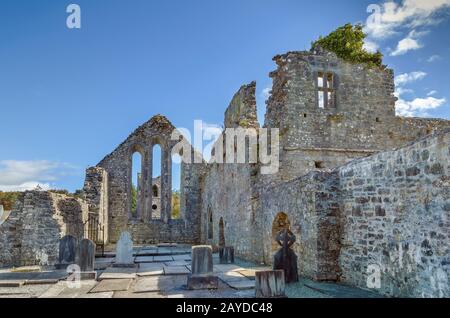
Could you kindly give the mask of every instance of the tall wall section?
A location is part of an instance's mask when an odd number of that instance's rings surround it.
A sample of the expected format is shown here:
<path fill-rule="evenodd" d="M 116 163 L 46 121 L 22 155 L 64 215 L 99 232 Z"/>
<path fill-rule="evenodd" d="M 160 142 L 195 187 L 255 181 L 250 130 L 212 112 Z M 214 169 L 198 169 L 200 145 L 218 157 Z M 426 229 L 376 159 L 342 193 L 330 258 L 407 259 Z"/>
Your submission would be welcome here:
<path fill-rule="evenodd" d="M 288 180 L 312 171 L 337 167 L 356 158 L 367 156 L 382 150 L 397 148 L 420 137 L 450 126 L 450 121 L 395 117 L 394 76 L 393 71 L 389 69 L 369 68 L 364 65 L 347 63 L 332 53 L 324 51 L 318 47 L 311 51 L 299 52 L 291 52 L 273 57 L 279 68 L 270 74 L 273 80 L 271 96 L 268 101 L 265 122 L 266 127 L 280 128 L 280 173 L 271 179 L 277 181 Z M 319 93 L 327 80 L 329 75 L 327 86 L 330 90 L 332 103 L 320 106 Z"/>
<path fill-rule="evenodd" d="M 172 149 L 178 144 L 179 140 L 172 140 L 172 134 L 176 128 L 164 117 L 158 114 L 138 128 L 121 144 L 110 154 L 103 159 L 97 166 L 105 171 L 107 175 L 108 219 L 109 241 L 114 244 L 118 239 L 122 231 L 130 231 L 135 243 L 183 242 L 188 243 L 198 243 L 200 239 L 200 188 L 200 178 L 203 172 L 203 162 L 189 164 L 181 163 L 181 195 L 182 219 L 172 219 L 171 214 L 172 184 L 171 170 L 172 164 Z M 161 187 L 160 191 L 161 213 L 160 217 L 156 218 L 152 215 L 152 179 L 153 145 L 160 145 L 162 154 L 161 163 Z M 132 172 L 132 157 L 135 152 L 139 152 L 142 158 L 141 185 L 137 204 L 140 208 L 137 216 L 133 216 L 131 212 L 132 196 L 131 192 Z M 191 157 L 192 162 L 195 155 L 193 149 L 189 149 L 182 155 Z"/>
<path fill-rule="evenodd" d="M 226 245 L 234 246 L 237 256 L 258 262 L 262 261 L 260 230 L 260 219 L 258 215 L 259 194 L 257 186 L 259 170 L 258 164 L 234 163 L 210 163 L 207 166 L 202 185 L 202 241 L 215 245 L 223 244 L 223 239 Z M 225 113 L 224 128 L 259 128 L 256 115 L 255 81 L 241 87 L 233 97 Z M 224 132 L 213 148 L 213 155 L 220 156 L 218 148 L 221 144 L 224 150 L 222 155 L 226 158 L 226 136 Z"/>

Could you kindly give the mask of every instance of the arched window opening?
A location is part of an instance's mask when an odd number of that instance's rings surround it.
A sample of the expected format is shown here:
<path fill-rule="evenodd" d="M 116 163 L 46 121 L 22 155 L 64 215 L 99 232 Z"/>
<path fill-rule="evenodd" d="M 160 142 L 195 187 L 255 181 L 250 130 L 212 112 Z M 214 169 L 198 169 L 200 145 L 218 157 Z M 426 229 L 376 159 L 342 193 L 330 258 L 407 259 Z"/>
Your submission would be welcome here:
<path fill-rule="evenodd" d="M 142 202 L 141 198 L 142 188 L 142 155 L 138 152 L 134 152 L 132 156 L 132 163 L 131 186 L 131 209 L 130 213 L 132 218 L 136 218 L 140 215 L 142 206 Z"/>
<path fill-rule="evenodd" d="M 152 151 L 152 210 L 151 214 L 153 219 L 161 219 L 161 182 L 162 160 L 162 152 L 160 144 L 154 144 Z M 155 187 L 156 189 L 156 195 L 155 195 Z"/>
<path fill-rule="evenodd" d="M 177 154 L 172 154 L 172 167 L 171 171 L 172 185 L 172 191 L 171 214 L 171 219 L 181 219 L 181 193 L 180 189 L 181 179 L 181 156 Z"/>
<path fill-rule="evenodd" d="M 155 184 L 153 184 L 152 188 L 153 196 L 155 197 L 159 197 L 159 195 L 158 186 Z"/>
<path fill-rule="evenodd" d="M 280 247 L 276 241 L 276 238 L 279 232 L 286 229 L 290 229 L 290 222 L 286 213 L 282 212 L 281 212 L 276 215 L 272 224 L 272 253 L 275 253 Z"/>

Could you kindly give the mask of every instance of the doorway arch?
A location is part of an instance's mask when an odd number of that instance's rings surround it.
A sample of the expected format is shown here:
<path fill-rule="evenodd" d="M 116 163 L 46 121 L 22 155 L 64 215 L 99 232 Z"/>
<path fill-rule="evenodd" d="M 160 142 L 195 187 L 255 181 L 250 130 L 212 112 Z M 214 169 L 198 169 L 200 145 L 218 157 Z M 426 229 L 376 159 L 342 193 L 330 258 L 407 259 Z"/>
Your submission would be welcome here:
<path fill-rule="evenodd" d="M 287 214 L 283 212 L 279 212 L 275 217 L 273 222 L 272 225 L 272 243 L 271 248 L 272 256 L 280 247 L 276 241 L 276 237 L 280 231 L 287 229 L 291 229 L 289 218 Z"/>

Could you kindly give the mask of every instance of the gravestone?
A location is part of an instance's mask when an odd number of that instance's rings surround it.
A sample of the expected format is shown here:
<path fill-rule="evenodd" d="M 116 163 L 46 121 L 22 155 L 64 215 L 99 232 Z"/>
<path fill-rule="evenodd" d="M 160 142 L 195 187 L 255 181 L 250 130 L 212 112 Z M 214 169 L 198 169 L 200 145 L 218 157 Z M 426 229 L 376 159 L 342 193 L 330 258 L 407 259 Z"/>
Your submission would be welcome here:
<path fill-rule="evenodd" d="M 131 236 L 129 232 L 122 232 L 116 246 L 116 258 L 115 262 L 114 267 L 135 267 L 133 255 L 133 242 Z"/>
<path fill-rule="evenodd" d="M 269 271 L 256 271 L 255 276 L 255 296 L 261 298 L 281 298 L 285 297 L 285 279 L 283 270 L 276 270 L 272 271 L 268 270 Z"/>
<path fill-rule="evenodd" d="M 218 277 L 213 274 L 213 266 L 212 251 L 212 247 L 208 245 L 200 245 L 198 246 L 192 246 L 192 259 L 191 268 L 192 274 L 188 275 L 187 285 L 188 289 L 194 290 L 195 289 L 218 289 Z"/>
<path fill-rule="evenodd" d="M 295 243 L 296 237 L 290 230 L 286 229 L 279 232 L 276 238 L 277 242 L 281 247 L 274 256 L 273 270 L 284 270 L 285 280 L 286 283 L 294 282 L 298 282 L 297 257 L 291 247 Z"/>
<path fill-rule="evenodd" d="M 59 253 L 58 264 L 56 265 L 57 269 L 61 269 L 66 268 L 70 265 L 76 263 L 76 257 L 78 246 L 78 239 L 71 235 L 67 235 L 60 239 L 59 246 Z"/>
<path fill-rule="evenodd" d="M 230 264 L 234 263 L 234 248 L 231 246 L 226 246 L 222 247 L 219 247 L 219 260 L 220 264 Z"/>
<path fill-rule="evenodd" d="M 78 260 L 78 265 L 80 268 L 80 275 L 81 279 L 96 279 L 96 273 L 94 270 L 95 254 L 96 246 L 94 242 L 88 239 L 82 239 L 79 245 Z"/>

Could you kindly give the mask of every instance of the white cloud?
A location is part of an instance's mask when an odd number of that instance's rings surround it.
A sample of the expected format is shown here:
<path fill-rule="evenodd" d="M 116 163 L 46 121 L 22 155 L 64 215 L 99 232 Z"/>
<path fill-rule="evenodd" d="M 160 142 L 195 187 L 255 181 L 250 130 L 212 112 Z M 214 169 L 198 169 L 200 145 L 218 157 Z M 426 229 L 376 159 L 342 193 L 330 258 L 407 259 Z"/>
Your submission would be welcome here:
<path fill-rule="evenodd" d="M 431 63 L 437 61 L 441 59 L 441 56 L 436 54 L 437 55 L 434 55 L 430 56 L 427 60 L 427 62 Z"/>
<path fill-rule="evenodd" d="M 435 90 L 433 90 L 429 92 L 428 91 L 427 96 L 431 96 L 437 94 L 437 91 Z"/>
<path fill-rule="evenodd" d="M 408 83 L 423 79 L 427 74 L 427 73 L 420 71 L 417 71 L 413 72 L 401 74 L 395 77 L 394 81 L 396 86 L 402 86 Z"/>
<path fill-rule="evenodd" d="M 39 188 L 42 190 L 48 190 L 51 188 L 50 184 L 46 183 L 30 182 L 25 182 L 25 183 L 17 185 L 0 185 L 0 191 L 9 192 L 25 191 L 30 190 L 34 190 Z"/>
<path fill-rule="evenodd" d="M 43 160 L 29 161 L 8 160 L 0 161 L 0 191 L 22 191 L 35 189 L 39 185 L 43 190 L 51 188 L 50 183 L 55 181 L 74 167 L 67 164 L 60 163 Z"/>
<path fill-rule="evenodd" d="M 427 34 L 429 32 L 424 31 L 420 31 L 412 30 L 408 35 L 407 37 L 399 41 L 396 48 L 390 55 L 392 56 L 396 56 L 406 54 L 408 51 L 415 50 L 419 49 L 423 47 L 423 44 L 419 42 L 418 38 L 423 36 Z"/>
<path fill-rule="evenodd" d="M 401 116 L 411 117 L 418 116 L 423 117 L 428 115 L 427 111 L 431 109 L 435 109 L 442 106 L 447 102 L 445 98 L 438 99 L 433 97 L 428 97 L 426 98 L 417 98 L 411 101 L 407 101 L 400 98 L 398 100 L 396 103 L 396 113 Z"/>
<path fill-rule="evenodd" d="M 417 71 L 413 72 L 401 74 L 395 77 L 394 81 L 396 86 L 395 95 L 398 99 L 396 103 L 396 113 L 401 116 L 412 117 L 425 117 L 429 116 L 427 110 L 434 109 L 440 107 L 446 103 L 446 98 L 436 98 L 430 96 L 438 93 L 433 90 L 428 93 L 426 98 L 416 98 L 412 100 L 406 100 L 401 96 L 406 93 L 411 93 L 415 92 L 411 89 L 403 87 L 406 84 L 420 80 L 424 78 L 428 73 Z"/>
<path fill-rule="evenodd" d="M 428 31 L 415 31 L 418 29 L 423 29 L 430 26 L 439 24 L 447 17 L 442 14 L 450 7 L 450 0 L 406 0 L 395 2 L 392 0 L 388 0 L 376 5 L 374 4 L 368 6 L 368 10 L 369 16 L 364 27 L 364 32 L 368 35 L 367 42 L 371 43 L 365 45 L 366 49 L 372 52 L 375 47 L 379 47 L 379 41 L 383 40 L 409 32 L 409 35 L 399 41 L 395 50 L 390 54 L 394 56 L 402 55 L 411 50 L 421 49 L 423 45 L 418 38 L 428 33 Z"/>
<path fill-rule="evenodd" d="M 437 16 L 437 13 L 446 8 L 450 7 L 450 0 L 404 0 L 403 2 L 399 3 L 392 1 L 385 2 L 379 5 L 379 11 L 369 20 L 365 27 L 365 31 L 372 37 L 378 39 L 388 38 L 399 33 L 401 27 L 414 28 L 431 25 L 434 25 L 442 21 L 440 17 Z"/>
<path fill-rule="evenodd" d="M 379 46 L 376 42 L 366 39 L 365 39 L 363 48 L 367 51 L 373 53 L 377 52 L 379 50 Z"/>
<path fill-rule="evenodd" d="M 265 100 L 266 100 L 270 97 L 271 93 L 272 87 L 267 87 L 263 89 L 261 93 L 261 97 Z"/>
<path fill-rule="evenodd" d="M 394 95 L 397 97 L 398 97 L 403 94 L 410 93 L 414 93 L 414 90 L 407 88 L 400 87 L 396 87 Z"/>
<path fill-rule="evenodd" d="M 420 49 L 424 46 L 417 41 L 417 40 L 410 38 L 404 38 L 406 39 L 402 39 L 397 45 L 397 48 L 389 55 L 394 56 L 396 56 L 406 54 L 408 51 Z"/>

